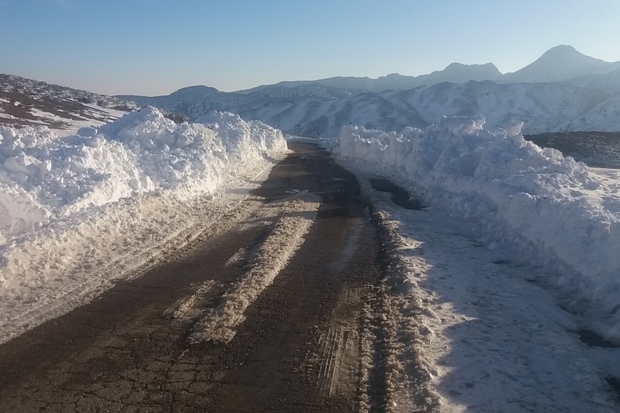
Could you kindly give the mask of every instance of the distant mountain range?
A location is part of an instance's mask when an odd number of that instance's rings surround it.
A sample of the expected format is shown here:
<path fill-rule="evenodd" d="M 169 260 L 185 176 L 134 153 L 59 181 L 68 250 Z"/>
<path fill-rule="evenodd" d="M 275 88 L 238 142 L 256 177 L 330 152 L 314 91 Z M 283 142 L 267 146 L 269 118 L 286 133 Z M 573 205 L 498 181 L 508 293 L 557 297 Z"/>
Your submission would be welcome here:
<path fill-rule="evenodd" d="M 234 112 L 247 119 L 257 119 L 294 134 L 309 136 L 336 137 L 344 124 L 352 123 L 385 130 L 400 130 L 406 126 L 424 127 L 446 115 L 485 116 L 490 126 L 500 126 L 523 120 L 525 133 L 537 133 L 567 131 L 620 131 L 620 62 L 607 62 L 583 55 L 570 46 L 559 46 L 549 50 L 533 63 L 515 72 L 502 75 L 493 64 L 474 65 L 452 64 L 441 71 L 414 77 L 394 74 L 376 79 L 349 77 L 337 77 L 312 81 L 283 82 L 231 93 L 221 92 L 207 86 L 196 86 L 181 89 L 169 95 L 156 97 L 132 96 L 119 96 L 143 105 L 151 105 L 182 114 L 191 120 L 197 121 L 209 110 L 222 110 Z"/>
<path fill-rule="evenodd" d="M 381 92 L 392 90 L 405 90 L 447 82 L 452 83 L 464 83 L 470 81 L 482 81 L 489 80 L 498 83 L 546 83 L 563 82 L 581 76 L 606 74 L 620 69 L 620 61 L 611 63 L 584 55 L 571 46 L 561 45 L 549 50 L 533 63 L 513 73 L 502 74 L 493 63 L 467 65 L 459 63 L 452 63 L 442 70 L 419 76 L 405 76 L 397 74 L 392 74 L 374 79 L 366 77 L 335 77 L 310 81 L 303 81 L 281 82 L 275 85 L 261 86 L 241 92 L 252 93 L 276 86 L 292 88 L 303 86 L 318 84 L 329 87 L 362 91 Z"/>
<path fill-rule="evenodd" d="M 0 75 L 0 123 L 17 122 L 16 101 L 29 102 L 30 108 L 47 101 L 49 95 L 56 94 L 62 102 L 93 102 L 97 105 L 131 110 L 130 101 L 140 105 L 149 105 L 182 115 L 191 121 L 199 121 L 209 112 L 215 110 L 235 112 L 247 119 L 257 119 L 290 133 L 307 136 L 336 137 L 342 126 L 351 123 L 389 131 L 398 131 L 407 126 L 424 127 L 446 115 L 485 116 L 488 125 L 501 127 L 519 121 L 524 121 L 524 134 L 566 131 L 620 131 L 620 62 L 607 62 L 583 55 L 570 46 L 558 46 L 549 50 L 533 63 L 513 73 L 503 74 L 491 63 L 477 65 L 451 64 L 443 70 L 420 76 L 404 76 L 393 74 L 375 79 L 351 77 L 337 77 L 312 81 L 283 82 L 236 92 L 222 92 L 208 86 L 192 86 L 180 89 L 169 95 L 152 97 L 128 95 L 111 98 L 70 89 L 61 93 L 59 87 L 12 76 Z M 94 108 L 88 104 L 86 109 L 77 106 L 70 110 L 53 111 L 55 116 L 81 116 L 76 111 L 87 114 Z M 7 93 L 15 94 L 19 83 L 24 84 L 22 97 L 10 97 Z M 59 88 L 42 95 L 40 89 Z"/>
<path fill-rule="evenodd" d="M 420 76 L 405 76 L 397 74 L 392 74 L 374 79 L 366 77 L 336 77 L 310 81 L 301 81 L 281 82 L 272 86 L 262 86 L 244 91 L 246 93 L 258 92 L 270 87 L 277 86 L 292 88 L 303 86 L 318 84 L 328 87 L 361 91 L 380 92 L 391 90 L 406 90 L 426 85 L 430 85 L 444 82 L 461 83 L 473 80 L 479 81 L 500 79 L 502 74 L 493 63 L 467 65 L 459 63 L 452 63 L 443 70 Z"/>

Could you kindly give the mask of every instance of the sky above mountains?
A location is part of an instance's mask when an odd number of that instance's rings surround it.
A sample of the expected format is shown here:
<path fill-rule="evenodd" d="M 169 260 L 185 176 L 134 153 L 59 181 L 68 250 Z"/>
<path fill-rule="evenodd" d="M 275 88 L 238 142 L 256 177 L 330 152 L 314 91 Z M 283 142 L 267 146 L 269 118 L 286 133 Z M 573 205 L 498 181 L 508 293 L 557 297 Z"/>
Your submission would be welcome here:
<path fill-rule="evenodd" d="M 365 0 L 324 0 L 302 1 L 265 0 L 189 0 L 174 2 L 159 0 L 0 0 L 0 73 L 8 73 L 106 94 L 167 94 L 184 86 L 203 83 L 228 92 L 286 80 L 316 79 L 334 76 L 368 76 L 374 78 L 396 72 L 405 75 L 419 75 L 442 69 L 454 61 L 467 64 L 493 62 L 503 73 L 515 71 L 534 61 L 547 50 L 559 44 L 570 44 L 584 54 L 608 61 L 620 61 L 620 27 L 617 23 L 620 7 L 618 0 L 595 0 L 588 2 L 574 0 L 520 1 L 486 0 L 454 1 L 442 0 L 426 1 L 392 0 L 385 2 Z"/>

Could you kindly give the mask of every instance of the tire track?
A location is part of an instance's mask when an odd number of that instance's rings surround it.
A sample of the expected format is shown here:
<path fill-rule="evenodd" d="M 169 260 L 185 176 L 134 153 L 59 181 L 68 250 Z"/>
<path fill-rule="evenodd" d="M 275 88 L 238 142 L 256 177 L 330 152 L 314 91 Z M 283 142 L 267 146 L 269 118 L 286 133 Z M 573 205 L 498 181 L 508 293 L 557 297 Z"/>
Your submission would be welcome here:
<path fill-rule="evenodd" d="M 216 226 L 223 229 L 216 238 L 201 235 L 194 243 L 137 278 L 118 284 L 93 302 L 34 329 L 0 347 L 0 405 L 5 412 L 54 411 L 72 412 L 101 411 L 203 412 L 306 411 L 337 412 L 386 411 L 386 366 L 381 349 L 389 347 L 377 287 L 384 272 L 376 223 L 370 219 L 368 206 L 360 199 L 359 186 L 354 176 L 334 163 L 329 154 L 310 145 L 293 144 L 295 152 L 275 167 L 269 178 L 248 203 L 246 212 L 233 215 L 241 219 L 221 220 Z M 215 327 L 216 335 L 201 335 L 206 328 Z"/>

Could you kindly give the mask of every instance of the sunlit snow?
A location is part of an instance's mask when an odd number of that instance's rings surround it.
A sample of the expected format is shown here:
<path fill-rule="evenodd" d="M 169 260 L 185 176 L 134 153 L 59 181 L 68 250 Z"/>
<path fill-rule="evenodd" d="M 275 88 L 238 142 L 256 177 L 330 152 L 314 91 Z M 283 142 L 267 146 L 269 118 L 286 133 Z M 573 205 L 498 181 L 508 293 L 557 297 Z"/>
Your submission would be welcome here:
<path fill-rule="evenodd" d="M 343 157 L 362 163 L 373 170 L 403 183 L 414 193 L 418 194 L 431 204 L 441 207 L 470 226 L 491 249 L 503 246 L 515 248 L 531 262 L 553 270 L 545 281 L 561 289 L 571 308 L 587 314 L 599 333 L 620 341 L 620 212 L 617 207 L 620 203 L 618 182 L 570 158 L 564 158 L 559 151 L 549 148 L 543 149 L 523 139 L 520 123 L 504 129 L 488 130 L 484 128 L 484 118 L 463 118 L 453 117 L 424 129 L 407 128 L 401 133 L 389 133 L 352 126 L 342 128 L 339 151 Z"/>
<path fill-rule="evenodd" d="M 0 270 L 0 341 L 5 341 L 16 334 L 52 316 L 71 303 L 93 295 L 116 278 L 145 263 L 167 243 L 177 239 L 189 239 L 237 202 L 234 196 L 222 197 L 229 188 L 240 194 L 259 183 L 263 173 L 288 150 L 281 132 L 259 122 L 246 122 L 230 113 L 214 113 L 205 117 L 203 124 L 176 124 L 154 108 L 145 108 L 99 128 L 82 128 L 77 135 L 59 137 L 44 127 L 0 128 Z"/>

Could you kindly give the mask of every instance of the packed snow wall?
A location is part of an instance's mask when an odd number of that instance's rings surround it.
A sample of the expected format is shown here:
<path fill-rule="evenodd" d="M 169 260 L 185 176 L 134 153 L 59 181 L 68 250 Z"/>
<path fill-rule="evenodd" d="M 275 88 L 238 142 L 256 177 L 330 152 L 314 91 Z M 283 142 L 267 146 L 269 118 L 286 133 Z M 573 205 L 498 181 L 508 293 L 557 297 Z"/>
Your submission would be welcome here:
<path fill-rule="evenodd" d="M 112 286 L 118 280 L 137 276 L 159 257 L 177 250 L 213 226 L 232 217 L 252 189 L 265 179 L 270 168 L 287 153 L 287 146 L 281 132 L 260 122 L 245 122 L 240 117 L 227 113 L 212 113 L 200 124 L 176 124 L 151 107 L 98 128 L 82 128 L 76 136 L 59 137 L 45 128 L 0 128 L 0 343 L 90 300 Z"/>
<path fill-rule="evenodd" d="M 246 122 L 239 117 L 228 113 L 211 113 L 204 124 L 177 124 L 163 116 L 156 108 L 145 108 L 99 128 L 83 128 L 74 136 L 59 138 L 45 127 L 26 127 L 19 129 L 0 126 L 0 245 L 22 234 L 35 231 L 51 222 L 83 213 L 94 213 L 93 209 L 125 198 L 163 191 L 171 192 L 181 199 L 214 192 L 221 181 L 244 171 L 249 161 L 286 150 L 286 144 L 280 131 L 256 121 Z"/>
<path fill-rule="evenodd" d="M 556 275 L 552 281 L 571 297 L 585 302 L 586 311 L 596 312 L 596 320 L 608 320 L 598 329 L 610 337 L 620 338 L 620 184 L 607 186 L 584 164 L 565 157 L 557 150 L 539 147 L 523 138 L 520 123 L 504 129 L 485 130 L 483 118 L 451 117 L 423 130 L 408 127 L 401 133 L 387 133 L 355 126 L 343 127 L 340 136 L 340 155 L 375 173 L 394 178 L 425 199 L 428 204 L 445 209 L 474 229 L 491 248 L 503 244 L 518 248 L 531 262 L 553 268 Z"/>

